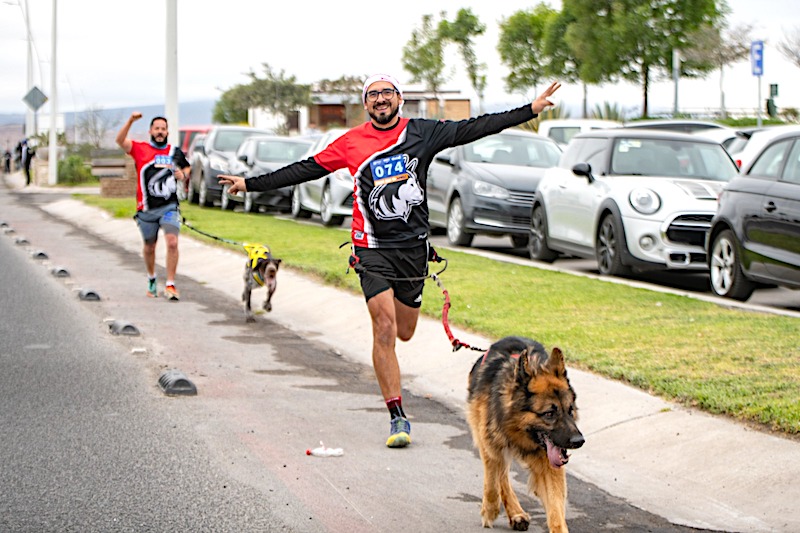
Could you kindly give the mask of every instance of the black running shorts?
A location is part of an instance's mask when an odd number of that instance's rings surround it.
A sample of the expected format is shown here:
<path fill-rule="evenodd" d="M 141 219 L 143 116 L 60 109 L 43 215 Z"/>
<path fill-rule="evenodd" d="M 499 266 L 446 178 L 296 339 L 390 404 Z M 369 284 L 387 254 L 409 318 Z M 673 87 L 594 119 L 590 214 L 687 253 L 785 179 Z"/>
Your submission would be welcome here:
<path fill-rule="evenodd" d="M 360 273 L 360 282 L 366 301 L 385 290 L 393 289 L 395 298 L 405 305 L 412 308 L 419 308 L 422 303 L 422 295 L 425 278 L 428 272 L 428 242 L 412 248 L 372 248 L 354 247 L 354 253 L 363 269 Z"/>

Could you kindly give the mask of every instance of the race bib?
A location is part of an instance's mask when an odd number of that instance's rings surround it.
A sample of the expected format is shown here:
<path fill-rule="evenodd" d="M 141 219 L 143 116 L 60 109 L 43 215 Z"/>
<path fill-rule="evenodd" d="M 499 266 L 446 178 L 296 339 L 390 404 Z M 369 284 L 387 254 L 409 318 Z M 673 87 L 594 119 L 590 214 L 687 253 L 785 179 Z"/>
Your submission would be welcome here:
<path fill-rule="evenodd" d="M 157 168 L 173 168 L 173 159 L 171 155 L 156 155 L 154 159 L 154 166 Z"/>
<path fill-rule="evenodd" d="M 404 155 L 393 155 L 386 158 L 374 160 L 370 163 L 370 167 L 372 174 L 375 187 L 408 179 L 408 173 L 406 168 Z"/>

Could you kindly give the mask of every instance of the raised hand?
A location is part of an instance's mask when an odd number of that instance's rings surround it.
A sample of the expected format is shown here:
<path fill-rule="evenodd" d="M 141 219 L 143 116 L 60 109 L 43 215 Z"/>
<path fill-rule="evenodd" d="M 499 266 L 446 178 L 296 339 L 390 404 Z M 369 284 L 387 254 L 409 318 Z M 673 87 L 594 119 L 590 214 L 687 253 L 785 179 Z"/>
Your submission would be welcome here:
<path fill-rule="evenodd" d="M 534 113 L 539 114 L 546 108 L 555 105 L 549 98 L 561 87 L 561 82 L 555 81 L 532 102 L 531 106 Z"/>

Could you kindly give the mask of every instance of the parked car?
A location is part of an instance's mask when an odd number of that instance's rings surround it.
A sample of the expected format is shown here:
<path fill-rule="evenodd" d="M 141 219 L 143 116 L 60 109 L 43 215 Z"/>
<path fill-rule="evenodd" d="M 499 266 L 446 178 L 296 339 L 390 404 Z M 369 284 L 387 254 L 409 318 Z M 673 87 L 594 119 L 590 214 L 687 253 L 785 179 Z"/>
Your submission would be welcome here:
<path fill-rule="evenodd" d="M 276 170 L 300 159 L 306 153 L 313 143 L 309 140 L 297 137 L 273 136 L 254 135 L 244 140 L 237 150 L 229 163 L 229 172 L 233 175 L 241 176 L 248 179 Z M 289 212 L 291 208 L 292 187 L 284 187 L 275 190 L 259 192 L 255 191 L 241 192 L 233 195 L 227 192 L 227 186 L 222 189 L 221 206 L 223 210 L 233 209 L 237 203 L 242 203 L 244 211 L 249 213 L 258 210 L 258 206 L 264 206 L 268 208 L 285 212 Z"/>
<path fill-rule="evenodd" d="M 184 153 L 188 156 L 192 142 L 197 135 L 206 133 L 213 127 L 210 125 L 194 125 L 190 126 L 181 126 L 179 129 L 179 138 L 178 145 Z"/>
<path fill-rule="evenodd" d="M 194 154 L 203 150 L 206 135 L 203 133 L 198 133 L 192 137 L 192 140 L 185 152 L 185 156 L 190 163 L 194 160 Z M 182 187 L 178 187 L 178 196 L 180 201 L 188 200 L 188 192 L 191 181 L 191 176 L 190 179 L 181 183 Z"/>
<path fill-rule="evenodd" d="M 700 131 L 715 129 L 731 129 L 726 126 L 714 122 L 697 120 L 667 119 L 652 119 L 629 122 L 624 125 L 625 128 L 640 128 L 672 131 L 676 132 L 693 133 Z"/>
<path fill-rule="evenodd" d="M 719 206 L 706 240 L 711 288 L 716 295 L 743 301 L 748 299 L 756 288 L 766 286 L 783 286 L 800 290 L 800 128 L 794 130 L 786 129 L 774 135 L 761 149 L 741 174 L 725 185 L 719 198 Z"/>
<path fill-rule="evenodd" d="M 447 149 L 438 154 L 429 168 L 426 189 L 430 224 L 432 228 L 446 228 L 448 240 L 453 245 L 469 246 L 476 234 L 500 236 L 509 234 L 515 247 L 523 247 L 527 244 L 530 210 L 537 185 L 545 170 L 557 164 L 562 152 L 557 143 L 552 139 L 518 129 L 509 129 L 499 133 L 488 136 L 468 144 Z"/>
<path fill-rule="evenodd" d="M 319 179 L 300 184 L 294 187 L 292 198 L 291 213 L 296 218 L 308 218 L 313 214 L 319 214 L 325 226 L 340 226 L 344 221 L 345 217 L 352 215 L 354 196 L 354 178 L 347 169 L 340 169 Z M 335 128 L 327 131 L 315 141 L 305 157 L 309 157 L 321 151 L 348 130 L 341 128 Z"/>
<path fill-rule="evenodd" d="M 766 145 L 776 138 L 787 132 L 791 132 L 800 131 L 800 125 L 784 125 L 780 126 L 764 126 L 761 128 L 751 128 L 749 137 L 746 142 L 742 143 L 738 146 L 738 152 L 731 155 L 742 170 L 748 167 L 757 154 L 761 152 Z"/>
<path fill-rule="evenodd" d="M 574 135 L 598 129 L 603 129 L 621 127 L 622 123 L 614 121 L 597 119 L 554 119 L 539 121 L 537 133 L 540 135 L 551 138 L 557 142 L 562 148 L 566 146 Z"/>
<path fill-rule="evenodd" d="M 633 270 L 666 269 L 699 271 L 708 269 L 704 246 L 705 236 L 717 207 L 716 200 L 723 185 L 737 175 L 737 166 L 719 143 L 688 134 L 640 129 L 620 128 L 576 135 L 557 166 L 547 171 L 539 184 L 531 213 L 529 252 L 531 259 L 553 262 L 560 253 L 595 259 L 602 275 L 624 275 Z"/>
<path fill-rule="evenodd" d="M 192 171 L 190 181 L 187 190 L 187 197 L 191 203 L 198 203 L 202 206 L 209 207 L 221 198 L 222 189 L 218 181 L 218 175 L 228 173 L 228 162 L 243 140 L 253 135 L 268 135 L 274 132 L 244 126 L 215 125 L 208 131 L 201 150 L 195 150 L 191 162 Z"/>

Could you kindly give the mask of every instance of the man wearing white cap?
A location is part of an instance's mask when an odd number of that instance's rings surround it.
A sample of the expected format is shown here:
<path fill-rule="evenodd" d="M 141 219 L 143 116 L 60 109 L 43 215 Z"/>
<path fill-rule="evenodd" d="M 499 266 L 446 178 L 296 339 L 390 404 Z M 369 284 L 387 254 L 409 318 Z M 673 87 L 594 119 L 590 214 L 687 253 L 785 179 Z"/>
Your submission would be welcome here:
<path fill-rule="evenodd" d="M 351 235 L 353 246 L 353 259 L 372 320 L 373 340 L 372 356 L 375 373 L 391 418 L 390 435 L 385 444 L 390 447 L 404 447 L 411 443 L 410 424 L 402 408 L 400 371 L 395 350 L 396 339 L 410 341 L 417 325 L 430 248 L 427 240 L 429 229 L 426 189 L 427 170 L 435 155 L 443 149 L 464 144 L 531 120 L 552 103 L 549 99 L 561 85 L 555 81 L 529 105 L 503 112 L 457 121 L 405 118 L 400 115 L 403 99 L 399 83 L 391 76 L 377 73 L 364 81 L 362 101 L 370 120 L 350 130 L 314 156 L 252 179 L 221 175 L 219 184 L 230 185 L 229 192 L 271 190 L 316 179 L 342 168 L 348 168 L 355 179 Z"/>

